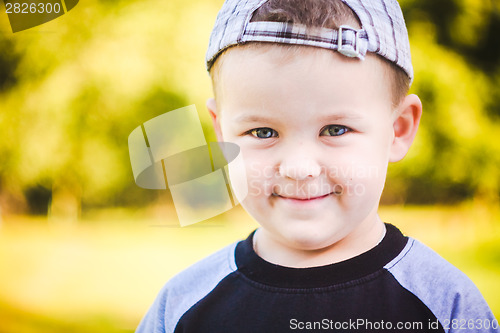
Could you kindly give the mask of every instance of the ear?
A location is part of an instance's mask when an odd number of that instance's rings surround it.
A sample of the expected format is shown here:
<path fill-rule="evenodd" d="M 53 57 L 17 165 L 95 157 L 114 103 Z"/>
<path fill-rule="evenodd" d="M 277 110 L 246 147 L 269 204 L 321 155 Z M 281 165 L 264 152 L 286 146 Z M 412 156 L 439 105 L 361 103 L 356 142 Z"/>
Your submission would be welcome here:
<path fill-rule="evenodd" d="M 389 162 L 394 162 L 401 161 L 407 153 L 415 137 L 420 121 L 422 113 L 422 104 L 418 96 L 413 94 L 405 97 L 399 106 L 395 113 L 395 117 L 393 125 L 394 134 L 394 138 L 390 148 Z"/>
<path fill-rule="evenodd" d="M 214 129 L 216 135 L 219 142 L 224 142 L 220 126 L 220 116 L 217 109 L 217 105 L 215 99 L 213 98 L 209 98 L 206 103 L 206 106 L 210 115 Z"/>

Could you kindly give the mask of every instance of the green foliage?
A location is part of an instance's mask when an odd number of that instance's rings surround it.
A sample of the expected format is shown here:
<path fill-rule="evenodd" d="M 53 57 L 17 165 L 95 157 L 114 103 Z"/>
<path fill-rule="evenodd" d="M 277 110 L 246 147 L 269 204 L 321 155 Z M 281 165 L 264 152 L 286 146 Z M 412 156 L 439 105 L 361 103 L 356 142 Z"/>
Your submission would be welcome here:
<path fill-rule="evenodd" d="M 0 23 L 0 123 L 0 205 L 20 208 L 29 206 L 40 212 L 40 197 L 32 194 L 47 191 L 53 195 L 44 197 L 48 204 L 59 190 L 71 194 L 84 206 L 129 205 L 143 205 L 157 197 L 155 192 L 140 189 L 134 184 L 128 156 L 127 137 L 132 130 L 148 119 L 179 107 L 196 104 L 208 138 L 214 139 L 205 109 L 205 99 L 211 95 L 210 81 L 204 67 L 204 55 L 211 29 L 222 0 L 162 1 L 102 1 L 91 0 L 82 2 L 69 13 L 51 22 L 13 35 L 4 21 Z M 412 91 L 421 96 L 424 104 L 424 115 L 419 135 L 407 159 L 391 168 L 385 198 L 385 202 L 411 202 L 418 203 L 455 202 L 475 198 L 497 202 L 500 189 L 500 140 L 499 136 L 500 98 L 500 36 L 500 7 L 495 1 L 457 0 L 403 0 L 402 5 L 409 25 L 416 78 Z"/>
<path fill-rule="evenodd" d="M 144 203 L 151 199 L 151 193 L 146 194 L 134 185 L 128 156 L 127 137 L 130 132 L 146 120 L 168 111 L 194 103 L 203 105 L 205 97 L 210 94 L 209 80 L 203 66 L 204 49 L 217 8 L 205 2 L 189 3 L 178 1 L 110 2 L 86 1 L 64 16 L 39 27 L 15 34 L 2 34 L 4 48 L 0 63 L 1 73 L 7 73 L 1 82 L 7 89 L 0 99 L 1 118 L 0 123 L 2 160 L 0 164 L 0 191 L 7 195 L 11 192 L 29 193 L 32 188 L 44 187 L 52 191 L 63 188 L 87 205 Z M 18 64 L 15 78 L 11 73 L 14 64 Z M 191 26 L 194 19 L 200 26 Z M 8 84 L 15 79 L 16 85 Z"/>
<path fill-rule="evenodd" d="M 0 92 L 8 89 L 16 83 L 16 78 L 15 73 L 17 68 L 19 56 L 13 53 L 9 52 L 2 52 L 0 55 Z M 8 50 L 13 48 L 12 41 L 5 39 L 0 39 L 0 50 Z"/>
<path fill-rule="evenodd" d="M 437 203 L 454 203 L 473 198 L 484 200 L 488 202 L 498 202 L 500 186 L 500 123 L 495 115 L 500 113 L 500 104 L 496 103 L 500 94 L 500 85 L 494 84 L 500 72 L 500 43 L 498 35 L 489 33 L 489 29 L 500 22 L 500 9 L 488 0 L 483 2 L 454 0 L 438 1 L 401 1 L 408 23 L 416 78 L 411 91 L 420 96 L 425 108 L 418 135 L 410 153 L 404 161 L 390 169 L 385 202 Z"/>

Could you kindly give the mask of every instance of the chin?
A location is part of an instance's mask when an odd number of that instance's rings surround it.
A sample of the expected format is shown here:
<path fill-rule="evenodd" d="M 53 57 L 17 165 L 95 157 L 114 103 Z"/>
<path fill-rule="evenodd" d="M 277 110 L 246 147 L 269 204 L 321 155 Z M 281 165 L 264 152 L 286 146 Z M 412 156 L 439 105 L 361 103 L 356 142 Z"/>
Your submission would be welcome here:
<path fill-rule="evenodd" d="M 339 236 L 338 232 L 332 231 L 326 232 L 323 230 L 312 230 L 312 228 L 308 228 L 308 230 L 289 230 L 283 235 L 286 239 L 287 243 L 297 249 L 310 251 L 321 250 L 331 246 L 341 239 Z"/>

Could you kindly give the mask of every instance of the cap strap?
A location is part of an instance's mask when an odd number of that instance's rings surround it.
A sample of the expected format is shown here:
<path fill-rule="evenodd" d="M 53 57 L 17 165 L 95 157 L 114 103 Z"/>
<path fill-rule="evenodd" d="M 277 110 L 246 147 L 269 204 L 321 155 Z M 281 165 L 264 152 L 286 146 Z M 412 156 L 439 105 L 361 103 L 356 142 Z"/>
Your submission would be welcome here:
<path fill-rule="evenodd" d="M 241 42 L 257 41 L 312 46 L 335 50 L 348 57 L 356 57 L 360 59 L 364 59 L 368 46 L 368 39 L 366 31 L 362 29 L 358 30 L 346 25 L 342 25 L 338 30 L 334 29 L 320 28 L 308 28 L 304 25 L 284 22 L 269 22 L 252 22 L 248 23 L 240 41 Z"/>

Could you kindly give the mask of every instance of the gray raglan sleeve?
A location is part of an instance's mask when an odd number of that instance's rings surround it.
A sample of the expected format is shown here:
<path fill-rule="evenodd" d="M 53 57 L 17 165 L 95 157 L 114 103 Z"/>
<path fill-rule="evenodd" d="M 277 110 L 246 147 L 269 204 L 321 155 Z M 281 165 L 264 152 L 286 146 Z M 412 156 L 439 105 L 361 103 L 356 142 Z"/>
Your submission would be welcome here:
<path fill-rule="evenodd" d="M 394 276 L 401 286 L 415 295 L 429 308 L 440 322 L 446 333 L 500 333 L 498 322 L 480 292 L 474 284 L 465 274 L 441 257 L 437 253 L 418 241 L 410 238 L 408 244 L 398 257 L 386 265 L 386 269 Z"/>
<path fill-rule="evenodd" d="M 154 302 L 146 314 L 142 319 L 139 325 L 136 330 L 136 333 L 166 333 L 165 324 L 165 315 L 166 301 L 168 297 L 168 283 L 162 289 L 156 298 Z"/>
<path fill-rule="evenodd" d="M 187 311 L 197 302 L 203 298 L 213 290 L 221 280 L 236 270 L 236 266 L 234 258 L 234 253 L 237 243 L 233 243 L 204 259 L 191 266 L 174 277 L 166 283 L 159 293 L 154 302 L 136 329 L 136 333 L 172 333 L 183 314 Z"/>

